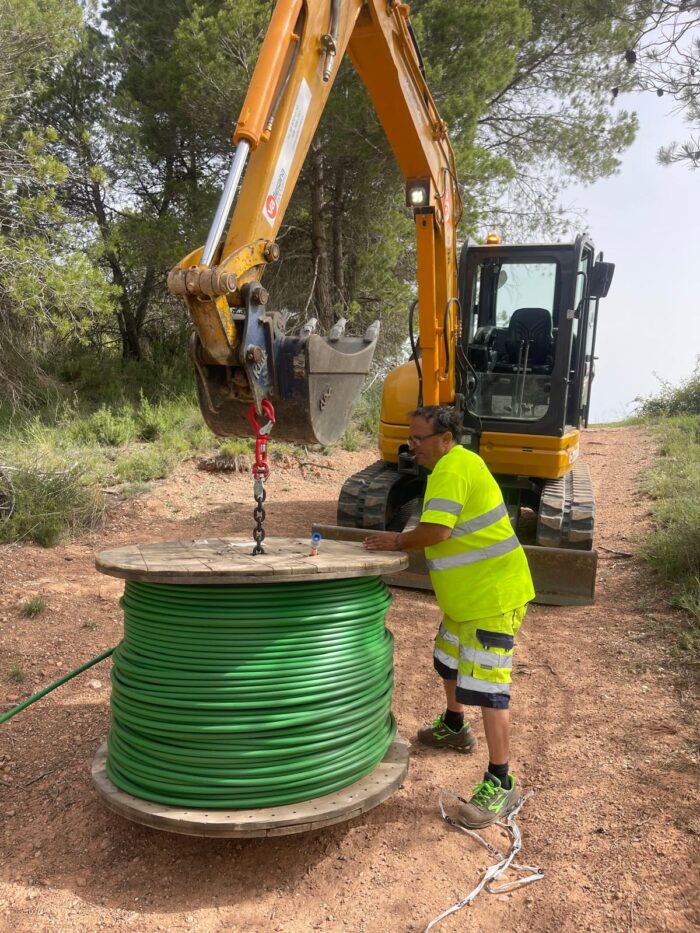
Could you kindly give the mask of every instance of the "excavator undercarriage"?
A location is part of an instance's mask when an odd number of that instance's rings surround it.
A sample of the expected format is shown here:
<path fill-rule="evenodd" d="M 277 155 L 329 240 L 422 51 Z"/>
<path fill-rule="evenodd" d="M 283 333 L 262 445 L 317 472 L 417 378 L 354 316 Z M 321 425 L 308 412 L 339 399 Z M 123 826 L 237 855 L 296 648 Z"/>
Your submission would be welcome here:
<path fill-rule="evenodd" d="M 559 479 L 542 482 L 535 524 L 531 511 L 525 508 L 509 509 L 515 529 L 522 541 L 532 572 L 537 602 L 554 605 L 588 605 L 594 601 L 597 555 L 592 549 L 595 508 L 590 475 L 586 464 L 576 464 L 570 473 Z M 394 465 L 378 461 L 351 476 L 343 485 L 339 499 L 336 526 L 314 525 L 314 530 L 331 539 L 346 540 L 362 540 L 369 530 L 403 531 L 419 522 L 425 477 L 403 473 Z M 409 568 L 386 581 L 396 586 L 430 590 L 431 586 L 423 554 L 411 553 Z"/>
<path fill-rule="evenodd" d="M 554 548 L 566 548 L 582 550 L 591 550 L 593 543 L 595 512 L 595 504 L 592 484 L 588 465 L 578 462 L 569 473 L 555 480 L 548 480 L 543 483 L 538 513 L 536 540 L 537 545 Z"/>

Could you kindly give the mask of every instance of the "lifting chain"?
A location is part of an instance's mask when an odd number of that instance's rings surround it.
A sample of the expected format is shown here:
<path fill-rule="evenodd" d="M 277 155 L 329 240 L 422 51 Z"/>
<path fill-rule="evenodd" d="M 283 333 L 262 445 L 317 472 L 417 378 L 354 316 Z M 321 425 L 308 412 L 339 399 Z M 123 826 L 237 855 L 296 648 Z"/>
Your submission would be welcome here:
<path fill-rule="evenodd" d="M 267 400 L 263 400 L 261 407 L 263 415 L 269 420 L 264 424 L 259 423 L 255 404 L 251 404 L 248 413 L 248 420 L 255 432 L 255 462 L 253 467 L 255 508 L 253 512 L 254 524 L 253 536 L 255 541 L 255 546 L 252 552 L 253 557 L 265 553 L 263 545 L 265 534 L 263 524 L 266 514 L 263 506 L 266 496 L 264 484 L 270 473 L 267 454 L 268 437 L 275 422 L 275 415 L 273 405 Z"/>

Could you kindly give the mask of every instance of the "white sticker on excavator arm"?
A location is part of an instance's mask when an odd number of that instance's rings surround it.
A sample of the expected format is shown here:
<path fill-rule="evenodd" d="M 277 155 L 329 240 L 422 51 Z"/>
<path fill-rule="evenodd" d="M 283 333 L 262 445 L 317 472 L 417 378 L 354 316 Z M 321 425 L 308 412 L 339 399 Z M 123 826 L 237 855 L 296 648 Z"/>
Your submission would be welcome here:
<path fill-rule="evenodd" d="M 311 99 L 311 91 L 306 81 L 302 78 L 300 86 L 279 157 L 273 173 L 269 189 L 264 200 L 262 212 L 263 216 L 270 225 L 274 224 L 293 160 L 303 128 Z"/>
<path fill-rule="evenodd" d="M 453 234 L 452 225 L 452 197 L 451 188 L 452 180 L 445 171 L 444 175 L 445 189 L 442 199 L 443 213 L 443 218 L 445 230 L 445 242 L 448 249 L 452 247 L 452 238 Z"/>

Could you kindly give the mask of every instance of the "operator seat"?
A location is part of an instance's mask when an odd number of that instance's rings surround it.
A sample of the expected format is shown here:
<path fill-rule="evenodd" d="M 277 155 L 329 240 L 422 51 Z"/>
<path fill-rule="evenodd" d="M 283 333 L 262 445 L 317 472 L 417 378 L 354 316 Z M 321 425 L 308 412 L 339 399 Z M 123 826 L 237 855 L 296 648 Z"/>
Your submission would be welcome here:
<path fill-rule="evenodd" d="M 506 360 L 496 366 L 498 371 L 516 371 L 519 360 L 525 359 L 525 348 L 529 346 L 527 357 L 527 368 L 530 373 L 547 374 L 551 372 L 553 360 L 552 317 L 547 309 L 536 307 L 515 309 L 510 319 L 505 340 Z"/>

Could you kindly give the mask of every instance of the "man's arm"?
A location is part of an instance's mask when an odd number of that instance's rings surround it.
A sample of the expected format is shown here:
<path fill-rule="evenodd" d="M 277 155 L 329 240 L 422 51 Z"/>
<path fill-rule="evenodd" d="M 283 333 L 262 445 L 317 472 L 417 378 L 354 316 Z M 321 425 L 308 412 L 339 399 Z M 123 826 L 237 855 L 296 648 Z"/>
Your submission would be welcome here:
<path fill-rule="evenodd" d="M 453 531 L 450 527 L 438 524 L 422 522 L 411 530 L 399 532 L 384 532 L 370 536 L 364 540 L 363 545 L 367 550 L 399 550 L 418 549 L 437 544 L 447 539 Z"/>

